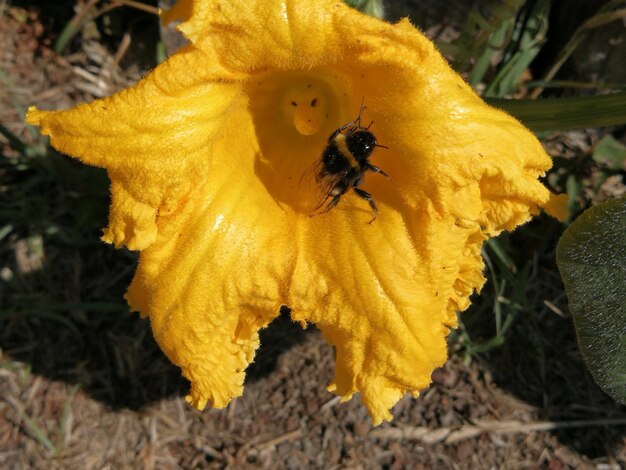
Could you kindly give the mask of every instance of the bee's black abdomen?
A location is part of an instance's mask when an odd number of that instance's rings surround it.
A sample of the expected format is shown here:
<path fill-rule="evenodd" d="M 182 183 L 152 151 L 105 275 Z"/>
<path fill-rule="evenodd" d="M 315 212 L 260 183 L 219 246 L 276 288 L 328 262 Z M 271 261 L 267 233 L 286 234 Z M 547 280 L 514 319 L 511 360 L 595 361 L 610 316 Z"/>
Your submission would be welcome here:
<path fill-rule="evenodd" d="M 323 170 L 328 174 L 335 174 L 339 173 L 343 171 L 348 167 L 349 167 L 349 163 L 345 156 L 343 155 L 334 142 L 328 145 L 324 151 L 323 156 Z"/>
<path fill-rule="evenodd" d="M 346 142 L 348 149 L 355 158 L 360 162 L 364 163 L 370 156 L 376 146 L 377 142 L 376 137 L 370 132 L 364 129 L 360 129 L 351 133 L 346 136 Z"/>

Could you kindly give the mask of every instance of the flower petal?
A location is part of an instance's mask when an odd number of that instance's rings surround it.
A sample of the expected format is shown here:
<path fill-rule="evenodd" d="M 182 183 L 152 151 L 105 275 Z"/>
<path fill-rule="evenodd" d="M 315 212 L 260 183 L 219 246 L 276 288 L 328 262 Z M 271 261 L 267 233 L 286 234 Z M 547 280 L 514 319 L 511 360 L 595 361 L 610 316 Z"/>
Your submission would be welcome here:
<path fill-rule="evenodd" d="M 232 70 L 251 72 L 266 70 L 295 70 L 332 62 L 342 54 L 341 38 L 334 34 L 333 22 L 336 9 L 348 9 L 342 2 L 330 0 L 260 0 L 219 0 L 193 1 L 185 0 L 163 14 L 163 21 L 184 20 L 177 28 L 197 47 L 219 57 L 222 64 Z"/>
<path fill-rule="evenodd" d="M 241 395 L 245 369 L 252 360 L 259 343 L 258 331 L 280 312 L 281 299 L 285 299 L 295 254 L 290 238 L 290 227 L 283 211 L 268 194 L 254 173 L 254 157 L 257 149 L 249 115 L 242 108 L 232 112 L 223 123 L 222 138 L 212 146 L 211 176 L 203 185 L 195 186 L 175 212 L 158 218 L 159 237 L 153 245 L 142 251 L 138 270 L 127 295 L 131 307 L 150 317 L 155 338 L 170 360 L 180 366 L 192 385 L 189 401 L 201 410 L 209 400 L 214 407 L 225 407 L 232 398 Z"/>
<path fill-rule="evenodd" d="M 156 213 L 172 210 L 191 189 L 206 179 L 210 162 L 210 149 L 222 126 L 221 119 L 241 92 L 239 86 L 232 85 L 242 78 L 217 67 L 213 59 L 197 49 L 188 46 L 156 69 L 147 77 L 135 86 L 110 97 L 64 111 L 41 111 L 31 107 L 27 114 L 27 123 L 41 126 L 41 133 L 51 136 L 51 144 L 57 149 L 91 165 L 106 167 L 112 180 L 112 209 L 110 213 L 109 227 L 104 234 L 105 241 L 139 250 L 148 247 L 156 238 Z"/>
<path fill-rule="evenodd" d="M 550 193 L 550 198 L 548 202 L 543 206 L 544 211 L 549 215 L 555 218 L 561 222 L 565 222 L 569 219 L 570 215 L 569 210 L 569 199 L 567 194 L 556 194 Z"/>
<path fill-rule="evenodd" d="M 392 418 L 388 410 L 403 394 L 410 392 L 416 394 L 431 382 L 430 373 L 446 361 L 446 338 L 450 327 L 456 324 L 456 317 L 448 314 L 450 299 L 459 299 L 453 306 L 453 311 L 466 307 L 466 286 L 460 284 L 461 280 L 469 283 L 470 290 L 482 284 L 480 245 L 484 238 L 479 227 L 458 227 L 439 220 L 433 210 L 400 213 L 385 202 L 380 202 L 380 215 L 372 225 L 366 224 L 370 216 L 368 203 L 353 195 L 347 195 L 331 213 L 314 218 L 309 224 L 301 224 L 297 233 L 298 257 L 290 294 L 293 320 L 314 322 L 323 332 L 326 339 L 336 347 L 336 376 L 330 389 L 346 398 L 359 391 L 376 424 Z"/>
<path fill-rule="evenodd" d="M 387 168 L 394 178 L 395 188 L 407 206 L 418 207 L 428 200 L 442 216 L 478 222 L 491 236 L 505 229 L 510 230 L 529 219 L 539 206 L 547 202 L 549 195 L 547 190 L 537 179 L 551 167 L 551 161 L 536 138 L 515 119 L 483 102 L 463 80 L 451 69 L 429 41 L 406 21 L 383 27 L 374 20 L 359 25 L 359 32 L 344 32 L 345 42 L 351 37 L 355 47 L 346 66 L 361 80 L 354 86 L 355 94 L 365 96 L 368 111 L 375 122 L 378 139 L 390 148 L 390 155 L 385 158 Z M 349 28 L 346 20 L 336 23 Z M 393 86 L 389 86 L 388 79 L 393 76 Z"/>

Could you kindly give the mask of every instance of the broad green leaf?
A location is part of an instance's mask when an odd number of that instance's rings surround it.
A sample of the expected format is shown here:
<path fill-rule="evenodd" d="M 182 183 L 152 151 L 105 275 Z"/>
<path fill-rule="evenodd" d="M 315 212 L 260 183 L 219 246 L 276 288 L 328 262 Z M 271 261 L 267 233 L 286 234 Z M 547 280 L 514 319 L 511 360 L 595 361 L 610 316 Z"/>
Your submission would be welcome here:
<path fill-rule="evenodd" d="M 586 211 L 568 228 L 560 240 L 557 249 L 557 261 L 566 289 L 581 352 L 596 382 L 608 394 L 620 403 L 626 404 L 626 197 L 604 203 Z"/>
<path fill-rule="evenodd" d="M 606 135 L 595 147 L 592 158 L 597 162 L 605 165 L 612 170 L 619 170 L 625 168 L 626 160 L 626 147 L 610 135 Z"/>

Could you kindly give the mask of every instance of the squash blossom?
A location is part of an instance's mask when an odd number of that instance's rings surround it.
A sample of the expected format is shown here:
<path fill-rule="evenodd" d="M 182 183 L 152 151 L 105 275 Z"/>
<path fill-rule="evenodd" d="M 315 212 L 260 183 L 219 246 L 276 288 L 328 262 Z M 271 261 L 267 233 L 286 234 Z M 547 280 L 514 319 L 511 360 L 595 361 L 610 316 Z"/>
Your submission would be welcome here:
<path fill-rule="evenodd" d="M 126 297 L 130 307 L 150 319 L 156 341 L 192 384 L 188 400 L 194 407 L 223 407 L 242 394 L 245 372 L 259 345 L 259 332 L 287 305 L 295 322 L 315 324 L 336 350 L 336 374 L 328 389 L 347 400 L 358 392 L 376 424 L 392 418 L 389 409 L 406 393 L 416 394 L 431 383 L 431 372 L 447 360 L 446 336 L 457 323 L 457 312 L 468 308 L 470 295 L 485 283 L 481 246 L 486 239 L 528 221 L 549 199 L 549 193 L 538 180 L 552 164 L 536 138 L 515 119 L 485 104 L 446 62 L 430 41 L 405 19 L 394 25 L 361 14 L 336 0 L 182 0 L 161 16 L 165 22 L 181 21 L 179 28 L 191 42 L 134 86 L 108 98 L 63 111 L 28 110 L 27 121 L 49 136 L 53 147 L 87 164 L 106 168 L 111 181 L 112 203 L 103 241 L 141 251 L 139 265 Z M 370 161 L 390 175 L 390 179 L 369 171 L 362 186 L 375 199 L 380 215 L 371 225 L 372 209 L 353 191 L 348 191 L 330 212 L 310 217 L 320 194 L 301 177 L 319 160 L 334 129 L 355 119 L 364 101 L 363 123 L 386 148 L 375 148 Z"/>

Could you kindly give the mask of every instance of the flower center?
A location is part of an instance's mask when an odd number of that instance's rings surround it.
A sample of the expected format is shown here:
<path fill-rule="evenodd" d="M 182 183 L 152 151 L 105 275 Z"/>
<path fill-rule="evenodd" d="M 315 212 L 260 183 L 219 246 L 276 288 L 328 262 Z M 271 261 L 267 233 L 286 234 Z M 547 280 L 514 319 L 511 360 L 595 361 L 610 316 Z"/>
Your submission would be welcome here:
<path fill-rule="evenodd" d="M 303 83 L 293 85 L 284 92 L 282 106 L 284 111 L 287 115 L 291 114 L 294 127 L 301 134 L 307 136 L 317 134 L 328 118 L 328 90 L 324 90 L 324 87 L 317 84 L 301 82 Z"/>
<path fill-rule="evenodd" d="M 355 117 L 360 98 L 353 99 L 349 80 L 336 70 L 316 69 L 305 72 L 272 72 L 262 75 L 249 83 L 246 92 L 249 98 L 249 107 L 259 148 L 255 163 L 255 172 L 274 199 L 298 212 L 308 215 L 316 206 L 320 196 L 314 173 L 310 171 L 319 161 L 333 131 Z"/>

